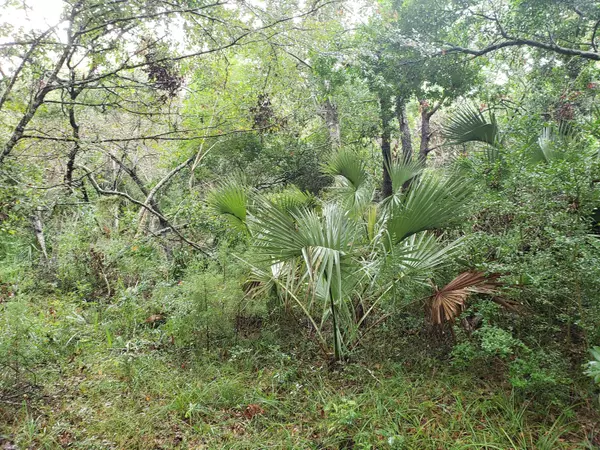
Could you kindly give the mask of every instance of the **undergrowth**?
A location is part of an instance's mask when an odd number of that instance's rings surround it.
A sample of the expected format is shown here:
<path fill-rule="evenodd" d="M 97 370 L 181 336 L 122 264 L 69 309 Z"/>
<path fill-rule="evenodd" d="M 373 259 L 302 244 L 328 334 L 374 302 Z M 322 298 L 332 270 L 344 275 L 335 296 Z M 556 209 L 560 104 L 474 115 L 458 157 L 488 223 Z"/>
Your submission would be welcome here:
<path fill-rule="evenodd" d="M 106 305 L 54 292 L 42 296 L 19 292 L 10 302 L 2 303 L 3 366 L 22 371 L 19 386 L 3 378 L 0 433 L 7 448 L 153 449 L 190 448 L 360 448 L 528 449 L 593 448 L 596 415 L 581 399 L 557 405 L 528 398 L 492 376 L 453 368 L 442 355 L 430 356 L 423 350 L 407 352 L 403 343 L 415 348 L 418 338 L 409 334 L 395 341 L 398 348 L 381 349 L 382 354 L 359 352 L 351 361 L 333 366 L 324 362 L 310 341 L 289 338 L 289 331 L 280 326 L 239 321 L 227 327 L 223 318 L 202 316 L 204 305 L 227 293 L 215 292 L 210 272 L 193 287 L 184 287 L 192 278 L 155 289 L 153 295 L 147 296 L 126 291 Z M 394 339 L 385 327 L 372 340 Z M 210 295 L 204 300 L 204 282 Z M 146 319 L 160 314 L 162 318 L 152 321 Z M 178 332 L 191 338 L 180 339 Z"/>

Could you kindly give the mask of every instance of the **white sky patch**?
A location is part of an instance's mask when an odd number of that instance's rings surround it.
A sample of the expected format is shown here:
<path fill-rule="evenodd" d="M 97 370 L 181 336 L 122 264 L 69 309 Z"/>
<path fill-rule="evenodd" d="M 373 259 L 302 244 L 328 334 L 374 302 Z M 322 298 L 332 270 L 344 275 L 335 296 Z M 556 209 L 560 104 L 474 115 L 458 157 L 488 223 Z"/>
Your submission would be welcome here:
<path fill-rule="evenodd" d="M 31 30 L 44 31 L 59 24 L 65 6 L 63 0 L 23 0 L 18 7 L 4 7 L 0 8 L 0 23 L 10 23 L 18 33 L 21 30 L 26 32 Z M 353 25 L 364 22 L 371 12 L 369 7 L 370 1 L 360 0 L 347 0 L 344 4 L 345 9 L 351 14 L 346 18 Z M 252 7 L 264 10 L 267 5 L 266 0 L 245 0 L 246 4 Z M 184 39 L 184 33 L 183 29 L 177 27 L 170 32 L 180 36 L 173 37 Z M 0 43 L 10 41 L 12 37 L 0 37 Z M 299 10 L 306 6 L 306 0 L 300 0 L 299 5 Z"/>
<path fill-rule="evenodd" d="M 44 31 L 59 24 L 63 10 L 64 4 L 62 0 L 27 0 L 20 4 L 26 6 L 17 8 L 13 7 L 3 7 L 0 12 L 0 22 L 11 24 L 16 30 L 21 29 L 25 31 L 29 31 L 33 30 Z"/>

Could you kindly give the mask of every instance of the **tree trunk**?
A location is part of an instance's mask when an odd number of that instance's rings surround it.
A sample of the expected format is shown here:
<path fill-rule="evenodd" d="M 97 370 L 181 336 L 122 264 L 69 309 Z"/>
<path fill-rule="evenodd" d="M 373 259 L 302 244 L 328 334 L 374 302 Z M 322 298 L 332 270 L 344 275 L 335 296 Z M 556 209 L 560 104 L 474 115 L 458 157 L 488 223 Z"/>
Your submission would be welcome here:
<path fill-rule="evenodd" d="M 428 154 L 436 148 L 430 148 L 430 140 L 432 135 L 430 122 L 433 115 L 444 105 L 446 98 L 443 98 L 439 101 L 431 108 L 426 100 L 420 100 L 421 110 L 421 140 L 419 154 L 419 160 L 424 166 L 426 162 Z"/>
<path fill-rule="evenodd" d="M 68 188 L 72 188 L 73 184 L 72 178 L 75 165 L 75 161 L 80 149 L 80 127 L 76 120 L 75 107 L 75 102 L 78 96 L 81 91 L 71 87 L 70 92 L 71 103 L 68 106 L 68 112 L 69 120 L 72 130 L 72 136 L 74 140 L 72 149 L 69 153 L 64 180 Z M 71 73 L 71 81 L 75 82 L 75 75 L 73 70 Z"/>
<path fill-rule="evenodd" d="M 402 148 L 403 158 L 404 162 L 410 162 L 412 159 L 412 142 L 410 130 L 407 119 L 406 114 L 406 100 L 399 96 L 397 96 L 396 103 L 396 110 L 397 118 L 399 123 L 400 131 L 400 136 Z"/>
<path fill-rule="evenodd" d="M 391 128 L 390 124 L 391 120 L 391 102 L 389 98 L 384 95 L 380 95 L 380 115 L 382 124 L 381 147 L 383 162 L 382 173 L 383 171 L 382 188 L 382 195 L 384 199 L 392 195 L 392 183 L 389 171 L 389 166 L 391 163 Z"/>
<path fill-rule="evenodd" d="M 32 222 L 33 229 L 39 246 L 43 256 L 44 261 L 48 261 L 48 256 L 47 251 L 43 229 L 43 225 L 41 211 L 38 207 L 34 212 L 31 218 Z"/>
<path fill-rule="evenodd" d="M 341 144 L 341 132 L 338 113 L 336 104 L 329 98 L 323 103 L 323 117 L 326 123 L 328 130 L 329 134 L 329 138 L 332 148 L 336 149 L 340 148 Z"/>
<path fill-rule="evenodd" d="M 69 18 L 68 41 L 58 59 L 52 71 L 45 81 L 43 76 L 40 77 L 39 82 L 40 88 L 13 130 L 10 137 L 4 146 L 0 155 L 0 165 L 2 165 L 6 157 L 8 157 L 21 139 L 25 133 L 26 128 L 33 118 L 42 104 L 43 104 L 48 93 L 57 88 L 55 84 L 58 78 L 59 73 L 74 48 L 72 30 L 74 17 L 79 13 L 80 3 L 77 3 L 73 8 Z"/>
<path fill-rule="evenodd" d="M 431 134 L 430 121 L 431 117 L 427 102 L 425 101 L 420 101 L 421 109 L 421 138 L 419 154 L 419 160 L 423 165 L 426 163 L 427 157 L 430 151 L 429 145 Z"/>

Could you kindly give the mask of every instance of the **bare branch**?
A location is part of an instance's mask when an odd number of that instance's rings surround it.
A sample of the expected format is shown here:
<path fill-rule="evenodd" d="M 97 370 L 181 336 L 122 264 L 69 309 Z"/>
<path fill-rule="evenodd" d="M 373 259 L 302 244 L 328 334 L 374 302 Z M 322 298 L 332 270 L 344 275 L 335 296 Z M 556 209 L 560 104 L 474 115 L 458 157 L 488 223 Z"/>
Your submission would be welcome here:
<path fill-rule="evenodd" d="M 596 51 L 587 51 L 565 47 L 554 44 L 545 43 L 528 39 L 512 39 L 491 45 L 480 50 L 467 48 L 458 46 L 451 46 L 443 51 L 444 54 L 453 53 L 463 53 L 475 56 L 482 56 L 503 48 L 528 46 L 529 47 L 537 48 L 568 56 L 575 56 L 596 61 L 600 61 L 600 54 Z"/>
<path fill-rule="evenodd" d="M 98 194 L 108 196 L 118 196 L 122 197 L 146 210 L 160 219 L 178 236 L 178 238 L 200 252 L 209 257 L 211 256 L 210 253 L 198 244 L 188 239 L 161 214 L 153 209 L 149 204 L 143 203 L 130 196 L 130 195 L 124 192 L 113 190 L 105 190 L 100 187 L 94 177 L 92 172 L 86 166 L 79 165 L 80 168 L 85 171 L 90 182 Z"/>

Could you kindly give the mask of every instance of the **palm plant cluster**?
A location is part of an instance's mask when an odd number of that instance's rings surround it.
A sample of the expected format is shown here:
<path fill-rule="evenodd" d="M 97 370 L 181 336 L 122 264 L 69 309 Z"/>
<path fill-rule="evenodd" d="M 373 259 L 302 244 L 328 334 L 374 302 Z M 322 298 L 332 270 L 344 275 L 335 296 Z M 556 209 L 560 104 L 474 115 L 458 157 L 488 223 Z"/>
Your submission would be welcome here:
<path fill-rule="evenodd" d="M 217 212 L 229 218 L 232 225 L 249 235 L 259 262 L 252 264 L 252 298 L 273 294 L 287 306 L 300 308 L 311 324 L 322 350 L 336 360 L 344 359 L 359 342 L 367 321 L 394 286 L 407 280 L 426 283 L 434 270 L 448 263 L 461 244 L 461 240 L 449 240 L 433 232 L 449 225 L 458 219 L 466 209 L 471 193 L 468 187 L 456 175 L 426 170 L 417 163 L 393 162 L 389 169 L 393 185 L 393 195 L 376 203 L 376 189 L 369 179 L 363 160 L 354 151 L 342 150 L 331 156 L 323 168 L 324 172 L 336 179 L 325 200 L 318 200 L 293 188 L 271 195 L 255 192 L 239 181 L 227 180 L 211 193 L 208 202 Z M 472 283 L 482 285 L 486 277 L 482 275 Z M 442 301 L 438 308 L 447 308 L 447 302 Z M 391 278 L 382 275 L 390 272 L 394 274 Z"/>
<path fill-rule="evenodd" d="M 407 281 L 430 284 L 434 271 L 449 263 L 462 243 L 462 239 L 449 239 L 439 231 L 455 223 L 466 212 L 472 192 L 461 177 L 447 170 L 427 169 L 419 162 L 393 161 L 387 167 L 392 183 L 392 195 L 377 201 L 378 193 L 367 172 L 364 160 L 354 150 L 342 149 L 332 154 L 321 170 L 335 180 L 321 199 L 305 193 L 293 186 L 277 193 L 265 194 L 252 190 L 241 177 L 224 181 L 209 195 L 208 202 L 216 212 L 227 217 L 233 227 L 248 235 L 259 260 L 252 265 L 250 298 L 273 295 L 288 308 L 299 307 L 311 324 L 323 352 L 337 360 L 343 359 L 356 347 L 365 331 L 368 317 L 379 311 L 378 307 L 399 284 Z M 435 287 L 426 304 L 428 321 L 435 326 L 453 323 L 465 309 L 470 294 L 487 294 L 495 302 L 508 309 L 517 310 L 517 305 L 498 296 L 500 285 L 497 274 L 486 274 L 480 271 L 466 270 L 441 289 Z M 487 160 L 502 167 L 507 141 L 492 112 L 485 113 L 476 107 L 466 105 L 459 109 L 444 129 L 444 136 L 450 145 L 482 144 Z M 569 148 L 580 147 L 580 136 L 572 126 L 560 123 L 542 129 L 538 139 L 526 149 L 529 160 L 535 163 L 558 161 L 566 155 Z"/>

